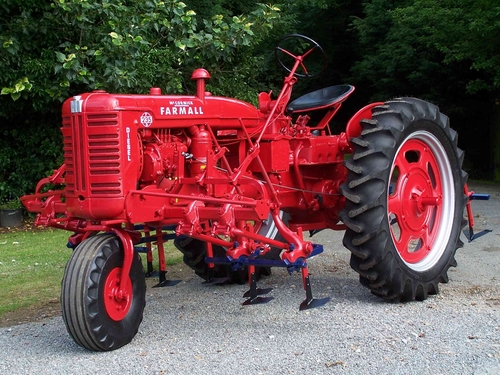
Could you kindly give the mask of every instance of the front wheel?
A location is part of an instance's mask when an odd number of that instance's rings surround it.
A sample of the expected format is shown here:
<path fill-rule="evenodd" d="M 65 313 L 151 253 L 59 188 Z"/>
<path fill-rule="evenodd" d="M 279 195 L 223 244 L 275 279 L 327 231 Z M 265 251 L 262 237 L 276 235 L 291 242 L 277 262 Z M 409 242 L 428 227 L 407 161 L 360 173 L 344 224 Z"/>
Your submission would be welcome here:
<path fill-rule="evenodd" d="M 465 223 L 463 212 L 467 197 L 463 194 L 466 175 L 462 170 L 463 152 L 457 148 L 457 134 L 449 126 L 449 120 L 432 104 L 413 98 L 402 98 L 373 109 L 373 119 L 361 121 L 363 130 L 359 137 L 351 140 L 354 150 L 351 160 L 344 163 L 348 171 L 347 181 L 340 187 L 347 203 L 340 216 L 347 227 L 343 243 L 351 252 L 351 266 L 360 276 L 361 283 L 377 295 L 389 300 L 425 300 L 429 294 L 438 294 L 438 282 L 448 282 L 447 272 L 450 266 L 456 266 L 455 253 L 463 244 L 459 237 Z"/>
<path fill-rule="evenodd" d="M 144 273 L 139 255 L 135 253 L 129 276 L 129 282 L 122 295 L 119 291 L 123 261 L 123 252 L 120 242 L 116 236 L 108 234 L 98 234 L 83 241 L 74 251 L 67 264 L 62 282 L 61 301 L 63 318 L 68 332 L 77 344 L 90 350 L 97 351 L 107 351 L 117 349 L 129 343 L 135 335 L 142 320 L 145 303 L 146 286 Z"/>

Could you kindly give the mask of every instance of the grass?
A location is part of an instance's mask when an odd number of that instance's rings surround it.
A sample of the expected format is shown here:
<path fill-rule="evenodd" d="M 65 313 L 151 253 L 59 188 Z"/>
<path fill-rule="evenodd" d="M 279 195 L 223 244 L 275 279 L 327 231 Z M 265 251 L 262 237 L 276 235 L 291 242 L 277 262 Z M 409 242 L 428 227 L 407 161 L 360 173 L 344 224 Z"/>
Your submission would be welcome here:
<path fill-rule="evenodd" d="M 46 230 L 42 231 L 17 231 L 0 234 L 0 288 L 2 292 L 0 296 L 0 317 L 5 313 L 58 298 L 60 291 L 60 285 L 65 265 L 71 253 L 66 247 L 68 233 L 60 230 Z"/>
<path fill-rule="evenodd" d="M 11 316 L 17 311 L 26 310 L 35 310 L 44 306 L 49 302 L 58 303 L 61 289 L 61 282 L 66 264 L 71 254 L 71 250 L 66 247 L 67 240 L 70 233 L 66 231 L 54 229 L 44 230 L 14 230 L 0 233 L 0 319 L 7 314 Z M 168 266 L 182 262 L 182 254 L 169 244 L 166 248 L 166 257 Z M 146 264 L 145 254 L 141 254 L 143 258 L 143 264 Z M 156 256 L 153 262 L 157 262 Z M 157 268 L 157 263 L 153 265 Z"/>

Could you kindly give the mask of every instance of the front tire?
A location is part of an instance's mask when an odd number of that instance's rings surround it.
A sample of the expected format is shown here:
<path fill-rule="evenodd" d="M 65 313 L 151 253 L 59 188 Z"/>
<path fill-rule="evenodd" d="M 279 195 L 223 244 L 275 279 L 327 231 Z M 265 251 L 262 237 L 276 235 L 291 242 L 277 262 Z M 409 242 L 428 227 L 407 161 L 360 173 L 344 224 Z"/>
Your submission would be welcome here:
<path fill-rule="evenodd" d="M 456 266 L 455 255 L 456 249 L 463 246 L 459 236 L 465 224 L 463 213 L 467 198 L 463 192 L 467 175 L 462 170 L 463 152 L 457 148 L 457 134 L 449 126 L 449 120 L 434 105 L 415 98 L 400 98 L 373 109 L 373 119 L 361 121 L 362 133 L 352 141 L 354 151 L 351 160 L 344 162 L 348 172 L 347 180 L 340 188 L 346 199 L 346 205 L 340 216 L 347 227 L 343 243 L 351 252 L 351 266 L 360 276 L 360 282 L 375 294 L 385 299 L 398 301 L 423 300 L 430 294 L 438 294 L 438 282 L 448 282 L 447 272 L 450 266 Z"/>
<path fill-rule="evenodd" d="M 108 234 L 98 234 L 85 240 L 75 249 L 66 266 L 62 284 L 61 299 L 63 319 L 69 334 L 80 346 L 95 351 L 107 351 L 117 349 L 129 343 L 135 335 L 142 320 L 145 303 L 145 295 L 146 289 L 145 278 L 140 256 L 135 253 L 130 272 L 130 282 L 125 291 L 125 296 L 118 299 L 116 293 L 120 282 L 123 259 L 123 252 L 120 241 L 116 236 Z"/>

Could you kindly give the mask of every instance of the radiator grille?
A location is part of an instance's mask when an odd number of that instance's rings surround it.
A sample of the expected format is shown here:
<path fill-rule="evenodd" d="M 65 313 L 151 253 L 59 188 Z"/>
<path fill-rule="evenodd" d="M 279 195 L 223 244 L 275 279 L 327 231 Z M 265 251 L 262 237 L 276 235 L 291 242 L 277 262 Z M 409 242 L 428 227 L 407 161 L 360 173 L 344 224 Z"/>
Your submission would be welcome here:
<path fill-rule="evenodd" d="M 63 129 L 64 155 L 66 167 L 66 190 L 69 195 L 89 197 L 104 197 L 121 196 L 122 190 L 120 144 L 120 138 L 117 113 L 107 113 L 103 114 L 73 114 L 72 116 L 63 118 Z"/>
<path fill-rule="evenodd" d="M 71 124 L 71 116 L 64 116 L 62 122 L 63 144 L 63 153 L 65 164 L 65 175 L 66 193 L 71 196 L 75 194 L 74 173 L 73 139 L 72 129 Z"/>

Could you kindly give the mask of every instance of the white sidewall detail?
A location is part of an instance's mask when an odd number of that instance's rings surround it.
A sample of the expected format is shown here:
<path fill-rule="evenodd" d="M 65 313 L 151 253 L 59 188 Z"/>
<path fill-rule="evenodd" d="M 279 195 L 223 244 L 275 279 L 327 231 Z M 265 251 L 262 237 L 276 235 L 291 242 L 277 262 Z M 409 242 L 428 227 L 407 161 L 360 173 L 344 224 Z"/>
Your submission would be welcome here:
<path fill-rule="evenodd" d="M 440 222 L 435 224 L 439 226 L 438 234 L 431 250 L 427 256 L 421 260 L 415 263 L 410 263 L 404 260 L 398 252 L 398 254 L 407 267 L 417 272 L 424 272 L 434 267 L 441 258 L 449 242 L 455 216 L 455 183 L 451 166 L 446 151 L 439 140 L 431 133 L 427 131 L 420 130 L 410 134 L 402 143 L 395 154 L 395 158 L 408 140 L 416 139 L 422 141 L 430 148 L 439 168 L 439 176 L 442 183 L 442 190 L 443 194 L 442 201 L 442 216 Z M 389 191 L 389 185 L 386 190 Z M 396 244 L 393 245 L 397 248 Z"/>

